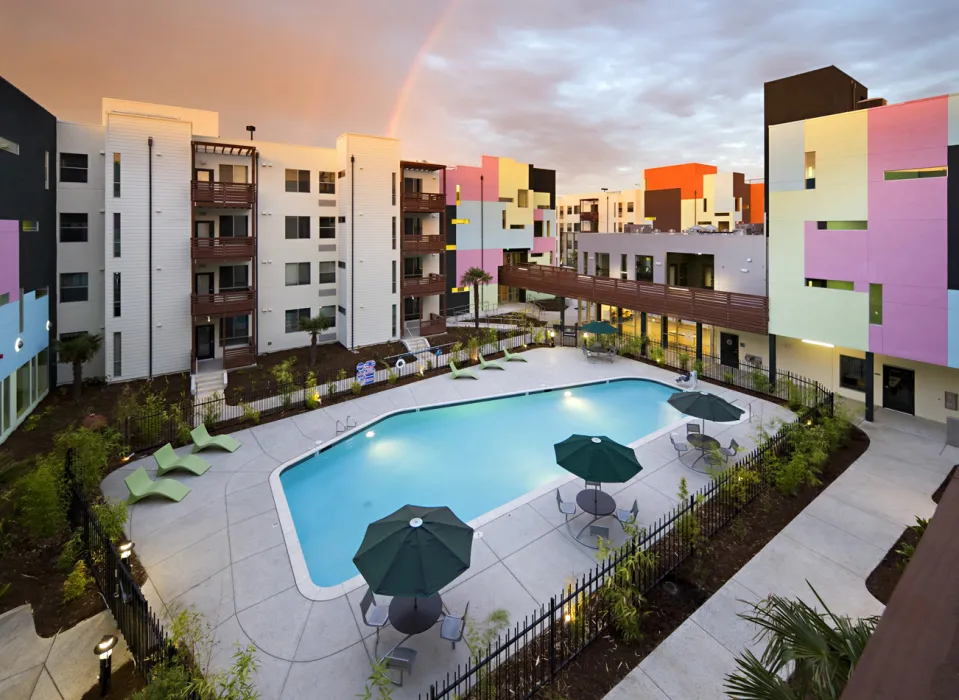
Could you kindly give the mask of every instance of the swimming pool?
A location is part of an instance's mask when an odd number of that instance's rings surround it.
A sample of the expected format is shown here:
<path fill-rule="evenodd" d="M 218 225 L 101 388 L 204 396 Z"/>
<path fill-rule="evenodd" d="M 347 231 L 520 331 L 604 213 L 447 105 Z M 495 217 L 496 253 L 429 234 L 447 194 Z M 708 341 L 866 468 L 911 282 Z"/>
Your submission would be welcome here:
<path fill-rule="evenodd" d="M 315 586 L 326 587 L 343 583 L 357 575 L 352 559 L 369 524 L 408 503 L 426 506 L 447 505 L 466 523 L 569 473 L 555 463 L 553 445 L 575 433 L 604 435 L 627 445 L 680 419 L 682 415 L 666 402 L 676 389 L 647 379 L 623 379 L 559 389 L 401 412 L 387 417 L 285 469 L 278 477 L 310 577 Z"/>

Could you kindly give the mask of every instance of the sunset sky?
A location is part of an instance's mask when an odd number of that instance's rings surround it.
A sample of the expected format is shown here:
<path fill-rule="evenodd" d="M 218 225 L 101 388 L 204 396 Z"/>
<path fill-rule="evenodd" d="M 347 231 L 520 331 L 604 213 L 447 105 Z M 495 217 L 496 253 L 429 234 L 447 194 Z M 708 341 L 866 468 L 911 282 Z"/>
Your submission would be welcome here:
<path fill-rule="evenodd" d="M 833 63 L 869 87 L 871 94 L 896 102 L 959 90 L 959 11 L 956 0 L 693 0 L 161 0 L 1 0 L 4 36 L 0 44 L 0 74 L 64 120 L 98 123 L 102 96 L 217 110 L 221 116 L 221 136 L 247 138 L 244 126 L 255 123 L 259 139 L 330 147 L 346 131 L 396 136 L 403 140 L 402 156 L 451 164 L 476 164 L 481 154 L 508 156 L 558 171 L 559 192 L 635 186 L 644 168 L 695 160 L 746 173 L 748 178 L 762 177 L 762 82 Z"/>

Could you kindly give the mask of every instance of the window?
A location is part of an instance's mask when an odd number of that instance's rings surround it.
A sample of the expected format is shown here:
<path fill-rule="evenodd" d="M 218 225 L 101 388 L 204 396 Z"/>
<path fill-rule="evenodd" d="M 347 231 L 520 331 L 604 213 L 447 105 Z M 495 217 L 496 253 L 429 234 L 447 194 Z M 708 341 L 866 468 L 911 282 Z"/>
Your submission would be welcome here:
<path fill-rule="evenodd" d="M 249 289 L 248 269 L 246 265 L 230 265 L 228 266 L 220 266 L 219 271 L 220 286 L 219 287 L 220 291 L 230 291 L 245 290 Z"/>
<path fill-rule="evenodd" d="M 247 177 L 247 165 L 221 164 L 219 167 L 219 181 L 225 183 L 234 183 L 245 184 L 248 182 Z"/>
<path fill-rule="evenodd" d="M 817 221 L 817 230 L 868 230 L 868 221 Z"/>
<path fill-rule="evenodd" d="M 618 201 L 617 206 L 617 212 L 616 214 L 617 218 L 621 218 L 623 215 L 623 203 Z"/>
<path fill-rule="evenodd" d="M 10 303 L 10 293 L 8 292 L 6 293 L 0 294 L 0 307 Z"/>
<path fill-rule="evenodd" d="M 306 285 L 310 284 L 310 262 L 302 262 L 300 263 L 287 263 L 285 266 L 285 282 L 286 286 L 291 286 Z"/>
<path fill-rule="evenodd" d="M 346 269 L 346 265 L 345 261 L 338 261 L 338 263 L 337 264 L 340 269 Z"/>
<path fill-rule="evenodd" d="M 455 201 L 456 205 L 461 205 L 461 185 L 457 183 L 455 190 Z M 393 334 L 395 337 L 395 329 Z M 395 319 L 394 324 L 395 326 Z M 395 313 L 394 316 L 395 318 Z"/>
<path fill-rule="evenodd" d="M 810 190 L 815 189 L 816 169 L 816 156 L 815 152 L 805 152 L 804 170 L 805 174 L 805 189 Z"/>
<path fill-rule="evenodd" d="M 392 308 L 392 337 L 397 337 L 397 305 L 393 303 Z"/>
<path fill-rule="evenodd" d="M 28 361 L 16 370 L 16 416 L 21 416 L 25 413 L 30 404 L 30 388 L 31 362 Z"/>
<path fill-rule="evenodd" d="M 219 233 L 220 237 L 248 237 L 248 217 L 240 215 L 221 215 L 219 218 Z"/>
<path fill-rule="evenodd" d="M 10 407 L 12 379 L 8 377 L 0 380 L 0 434 L 7 432 L 10 428 L 11 422 L 11 414 Z M 394 322 L 394 331 L 393 335 L 395 336 L 395 319 Z M 0 139 L 0 146 L 2 146 L 2 139 Z M 394 318 L 395 316 L 395 305 L 394 307 Z"/>
<path fill-rule="evenodd" d="M 840 355 L 840 386 L 844 388 L 860 391 L 866 391 L 866 364 L 864 359 Z"/>
<path fill-rule="evenodd" d="M 634 212 L 634 202 L 630 201 L 631 202 L 627 202 L 627 213 Z"/>
<path fill-rule="evenodd" d="M 335 217 L 319 217 L 319 239 L 334 239 L 336 236 L 336 221 Z"/>
<path fill-rule="evenodd" d="M 341 224 L 345 224 L 346 222 L 346 216 L 340 216 L 337 218 L 337 222 Z"/>
<path fill-rule="evenodd" d="M 88 182 L 88 154 L 60 153 L 60 182 L 65 182 L 84 183 Z M 118 163 L 118 154 L 114 154 L 116 162 Z"/>
<path fill-rule="evenodd" d="M 653 282 L 653 267 L 654 261 L 653 256 L 641 255 L 635 255 L 635 280 L 642 281 Z"/>
<path fill-rule="evenodd" d="M 221 320 L 221 335 L 224 346 L 242 346 L 250 344 L 250 320 L 248 315 L 228 317 Z"/>
<path fill-rule="evenodd" d="M 321 194 L 335 194 L 335 173 L 333 172 L 320 171 L 318 174 L 319 176 L 318 192 Z"/>
<path fill-rule="evenodd" d="M 580 223 L 578 222 L 574 222 L 573 225 L 573 231 L 576 232 L 580 232 Z"/>
<path fill-rule="evenodd" d="M 558 216 L 559 220 L 564 218 L 565 209 L 562 205 L 558 207 Z"/>
<path fill-rule="evenodd" d="M 869 284 L 869 314 L 870 312 L 869 324 L 882 325 L 883 311 L 883 289 L 881 284 Z"/>
<path fill-rule="evenodd" d="M 0 150 L 15 155 L 19 155 L 20 149 L 18 144 L 2 137 L 0 137 Z"/>
<path fill-rule="evenodd" d="M 344 178 L 346 175 L 346 170 L 340 170 L 342 171 L 338 171 L 337 176 L 338 180 L 340 178 Z"/>
<path fill-rule="evenodd" d="M 397 177 L 395 171 L 392 175 L 392 205 L 396 205 L 397 187 Z"/>
<path fill-rule="evenodd" d="M 517 190 L 517 206 L 521 208 L 528 208 L 528 190 Z"/>
<path fill-rule="evenodd" d="M 121 196 L 121 153 L 113 153 L 113 197 L 117 198 Z"/>
<path fill-rule="evenodd" d="M 574 214 L 578 214 L 580 213 L 580 209 L 579 205 L 574 205 L 573 208 L 573 212 Z"/>
<path fill-rule="evenodd" d="M 335 328 L 336 320 L 336 307 L 332 305 L 328 306 L 324 306 L 319 308 L 319 317 L 326 319 L 329 325 L 329 328 Z"/>
<path fill-rule="evenodd" d="M 120 331 L 113 334 L 113 376 L 118 377 L 122 376 L 122 340 Z"/>
<path fill-rule="evenodd" d="M 310 171 L 305 170 L 285 169 L 285 186 L 286 192 L 291 192 L 308 193 L 310 190 Z"/>
<path fill-rule="evenodd" d="M 37 358 L 37 375 L 38 379 L 37 394 L 38 398 L 46 394 L 49 386 L 49 351 L 45 348 L 38 353 Z"/>
<path fill-rule="evenodd" d="M 300 332 L 299 324 L 302 319 L 310 319 L 310 308 L 300 308 L 302 309 L 285 310 L 285 332 L 289 333 Z"/>
<path fill-rule="evenodd" d="M 49 152 L 45 150 L 44 155 L 44 179 L 45 189 L 49 191 L 49 168 L 50 164 L 49 160 Z"/>
<path fill-rule="evenodd" d="M 310 216 L 285 216 L 285 239 L 310 239 Z"/>
<path fill-rule="evenodd" d="M 394 259 L 392 262 L 392 292 L 394 295 L 397 291 L 397 263 Z"/>
<path fill-rule="evenodd" d="M 60 294 L 59 301 L 63 303 L 72 302 L 80 302 L 88 300 L 88 273 L 60 273 Z"/>
<path fill-rule="evenodd" d="M 599 277 L 609 277 L 610 273 L 609 253 L 595 253 L 595 275 Z"/>
<path fill-rule="evenodd" d="M 121 313 L 121 273 L 118 272 L 113 274 L 113 317 L 120 317 Z"/>
<path fill-rule="evenodd" d="M 21 232 L 39 232 L 40 228 L 39 221 L 31 220 L 25 220 L 21 222 Z"/>
<path fill-rule="evenodd" d="M 60 213 L 60 243 L 79 242 L 87 242 L 88 238 L 88 214 L 84 213 Z"/>
<path fill-rule="evenodd" d="M 582 256 L 582 274 L 588 274 L 588 252 L 583 251 Z"/>
<path fill-rule="evenodd" d="M 915 179 L 921 178 L 944 177 L 948 176 L 948 170 L 946 166 L 925 168 L 897 170 L 888 170 L 884 172 L 884 180 L 890 180 Z"/>
<path fill-rule="evenodd" d="M 113 257 L 118 258 L 121 256 L 121 213 L 113 213 Z"/>
<path fill-rule="evenodd" d="M 391 231 L 392 247 L 393 250 L 396 250 L 397 244 L 397 217 L 393 215 L 392 220 L 392 227 Z"/>
<path fill-rule="evenodd" d="M 850 291 L 854 291 L 854 283 L 851 281 L 818 279 L 814 278 L 806 278 L 806 287 L 824 288 Z"/>
<path fill-rule="evenodd" d="M 708 211 L 707 207 L 708 201 L 705 197 L 703 200 L 703 212 L 707 212 Z"/>
<path fill-rule="evenodd" d="M 336 280 L 336 263 L 333 261 L 326 261 L 322 262 L 319 262 L 319 284 L 333 284 Z"/>
<path fill-rule="evenodd" d="M 620 269 L 620 276 L 622 280 L 626 280 L 628 277 L 628 271 L 627 254 L 621 254 Z"/>
<path fill-rule="evenodd" d="M 505 208 L 504 209 L 501 213 L 502 215 L 502 229 L 507 229 L 507 214 Z"/>
<path fill-rule="evenodd" d="M 346 313 L 346 308 L 338 304 L 337 309 L 339 313 L 345 315 Z"/>

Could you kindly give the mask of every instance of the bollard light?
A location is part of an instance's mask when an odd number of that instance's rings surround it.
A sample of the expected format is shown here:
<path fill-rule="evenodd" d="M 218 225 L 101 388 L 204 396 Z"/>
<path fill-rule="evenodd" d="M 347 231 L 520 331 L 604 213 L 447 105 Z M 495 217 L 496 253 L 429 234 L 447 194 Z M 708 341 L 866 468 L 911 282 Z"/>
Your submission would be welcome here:
<path fill-rule="evenodd" d="M 112 669 L 112 653 L 118 642 L 118 637 L 115 635 L 104 635 L 101 640 L 95 647 L 94 651 L 99 659 L 99 675 L 100 697 L 106 697 L 109 692 L 110 688 Z"/>
<path fill-rule="evenodd" d="M 119 543 L 117 547 L 119 554 L 120 558 L 124 560 L 128 559 L 131 555 L 135 546 L 133 542 L 129 540 L 124 540 Z"/>

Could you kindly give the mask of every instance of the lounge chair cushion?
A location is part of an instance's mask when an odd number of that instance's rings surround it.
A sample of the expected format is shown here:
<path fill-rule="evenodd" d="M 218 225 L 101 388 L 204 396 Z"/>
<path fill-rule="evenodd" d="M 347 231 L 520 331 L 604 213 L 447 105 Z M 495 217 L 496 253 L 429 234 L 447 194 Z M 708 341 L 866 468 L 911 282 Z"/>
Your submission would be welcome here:
<path fill-rule="evenodd" d="M 188 486 L 169 478 L 160 478 L 156 480 L 151 479 L 144 468 L 142 466 L 124 480 L 130 494 L 128 502 L 132 504 L 142 499 L 152 495 L 162 496 L 170 500 L 177 502 L 181 501 L 191 490 Z"/>
<path fill-rule="evenodd" d="M 203 474 L 212 467 L 207 461 L 198 456 L 191 454 L 182 457 L 178 457 L 171 444 L 167 443 L 156 452 L 154 456 L 158 466 L 157 475 L 162 476 L 168 472 L 179 469 L 190 472 L 198 476 Z"/>
<path fill-rule="evenodd" d="M 226 435 L 216 436 L 210 436 L 204 424 L 202 423 L 190 432 L 194 445 L 193 453 L 211 447 L 215 447 L 232 452 L 236 451 L 241 445 L 238 441 L 231 437 Z"/>

